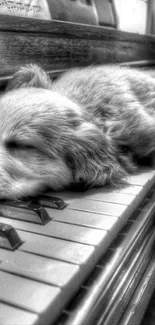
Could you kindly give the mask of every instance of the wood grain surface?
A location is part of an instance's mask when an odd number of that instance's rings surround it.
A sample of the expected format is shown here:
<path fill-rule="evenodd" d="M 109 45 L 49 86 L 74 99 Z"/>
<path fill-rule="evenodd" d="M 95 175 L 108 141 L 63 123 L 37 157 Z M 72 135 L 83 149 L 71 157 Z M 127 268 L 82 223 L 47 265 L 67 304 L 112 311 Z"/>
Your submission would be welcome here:
<path fill-rule="evenodd" d="M 95 64 L 141 60 L 149 60 L 155 58 L 155 38 L 151 36 L 143 36 L 136 34 L 128 33 L 108 28 L 57 21 L 47 21 L 0 15 L 0 77 L 4 76 L 8 76 L 18 70 L 21 65 L 32 63 L 40 64 L 45 70 L 58 69 L 64 69 L 75 66 L 85 66 L 91 64 Z"/>
<path fill-rule="evenodd" d="M 148 306 L 147 310 L 145 314 L 142 322 L 141 325 L 155 325 L 155 290 Z"/>

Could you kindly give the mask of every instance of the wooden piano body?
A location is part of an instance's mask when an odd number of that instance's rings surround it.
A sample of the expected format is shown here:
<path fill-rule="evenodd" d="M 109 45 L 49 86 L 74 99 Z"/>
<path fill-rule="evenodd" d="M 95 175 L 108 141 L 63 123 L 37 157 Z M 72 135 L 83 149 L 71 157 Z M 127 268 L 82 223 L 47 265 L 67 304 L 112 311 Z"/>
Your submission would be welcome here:
<path fill-rule="evenodd" d="M 155 210 L 155 170 L 143 170 L 129 178 L 126 185 L 117 189 L 93 189 L 83 193 L 65 191 L 57 194 L 49 193 L 49 197 L 44 197 L 37 202 L 48 214 L 49 218 L 45 224 L 35 211 L 27 210 L 15 205 L 7 208 L 0 201 L 0 223 L 12 226 L 21 240 L 21 244 L 13 250 L 4 247 L 4 233 L 0 232 L 0 325 L 7 325 L 118 325 L 139 325 L 143 321 L 143 317 L 155 286 L 155 267 L 154 246 L 155 230 L 153 221 Z M 134 61 L 133 65 L 152 71 L 154 63 L 155 51 L 155 38 L 150 36 L 143 36 L 121 32 L 117 30 L 100 27 L 95 27 L 55 21 L 45 21 L 5 16 L 0 16 L 0 85 L 2 92 L 11 75 L 22 65 L 32 63 L 40 64 L 54 78 L 69 67 L 93 64 L 110 63 L 129 64 Z M 50 207 L 54 202 L 50 195 L 61 198 L 66 204 L 65 209 L 55 209 Z"/>

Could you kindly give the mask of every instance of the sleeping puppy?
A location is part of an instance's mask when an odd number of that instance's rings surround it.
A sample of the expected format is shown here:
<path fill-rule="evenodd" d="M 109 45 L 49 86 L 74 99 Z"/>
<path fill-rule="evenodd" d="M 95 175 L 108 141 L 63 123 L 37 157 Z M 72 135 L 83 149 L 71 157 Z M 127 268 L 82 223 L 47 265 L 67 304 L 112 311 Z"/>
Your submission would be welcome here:
<path fill-rule="evenodd" d="M 37 66 L 30 65 L 17 72 L 9 82 L 6 93 L 0 99 L 0 198 L 18 198 L 37 194 L 48 187 L 57 190 L 74 186 L 84 188 L 100 186 L 107 184 L 119 184 L 124 177 L 136 169 L 135 158 L 154 157 L 155 145 L 155 80 L 144 73 L 126 68 L 115 66 L 102 66 L 74 69 L 64 74 L 53 83 L 44 71 Z"/>

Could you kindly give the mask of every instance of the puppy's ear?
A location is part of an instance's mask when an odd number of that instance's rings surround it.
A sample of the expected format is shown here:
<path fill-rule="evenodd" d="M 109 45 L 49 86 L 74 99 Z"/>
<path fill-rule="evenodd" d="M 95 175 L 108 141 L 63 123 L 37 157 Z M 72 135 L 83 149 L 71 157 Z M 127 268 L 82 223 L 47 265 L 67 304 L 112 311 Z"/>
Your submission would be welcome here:
<path fill-rule="evenodd" d="M 14 89 L 29 87 L 32 87 L 50 89 L 51 87 L 51 82 L 50 78 L 46 73 L 46 72 L 36 65 L 28 65 L 24 67 L 23 67 L 17 72 L 15 73 L 8 83 L 6 90 L 7 91 Z"/>
<path fill-rule="evenodd" d="M 91 122 L 84 122 L 76 129 L 78 130 L 74 129 L 74 132 L 67 143 L 65 159 L 66 163 L 71 169 L 73 174 L 73 178 L 75 183 L 75 189 L 77 184 L 85 188 L 97 186 L 102 186 L 106 184 L 115 185 L 120 184 L 122 178 L 126 177 L 128 173 L 134 170 L 134 167 L 129 157 L 124 157 L 117 149 L 117 147 L 114 142 L 107 133 L 102 132 L 101 128 Z"/>

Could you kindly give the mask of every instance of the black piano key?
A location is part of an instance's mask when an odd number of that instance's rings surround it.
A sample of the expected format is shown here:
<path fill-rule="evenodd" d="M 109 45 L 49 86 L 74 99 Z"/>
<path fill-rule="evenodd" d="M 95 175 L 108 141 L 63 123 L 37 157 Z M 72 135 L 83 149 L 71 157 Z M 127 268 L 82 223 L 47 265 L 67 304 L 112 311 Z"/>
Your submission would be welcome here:
<path fill-rule="evenodd" d="M 19 201 L 7 200 L 4 200 L 0 201 L 0 215 L 6 217 L 16 219 L 33 222 L 39 224 L 43 224 L 43 225 L 50 221 L 51 219 L 48 214 L 45 208 L 36 203 Z"/>
<path fill-rule="evenodd" d="M 4 248 L 6 249 L 13 250 L 17 248 L 22 242 L 19 236 L 16 231 L 13 227 L 9 225 L 4 223 L 0 223 L 0 248 Z"/>
<path fill-rule="evenodd" d="M 41 196 L 39 196 L 34 202 L 38 204 L 42 205 L 49 208 L 59 209 L 60 210 L 64 209 L 67 205 L 63 200 L 57 197 L 56 197 L 45 195 Z"/>

